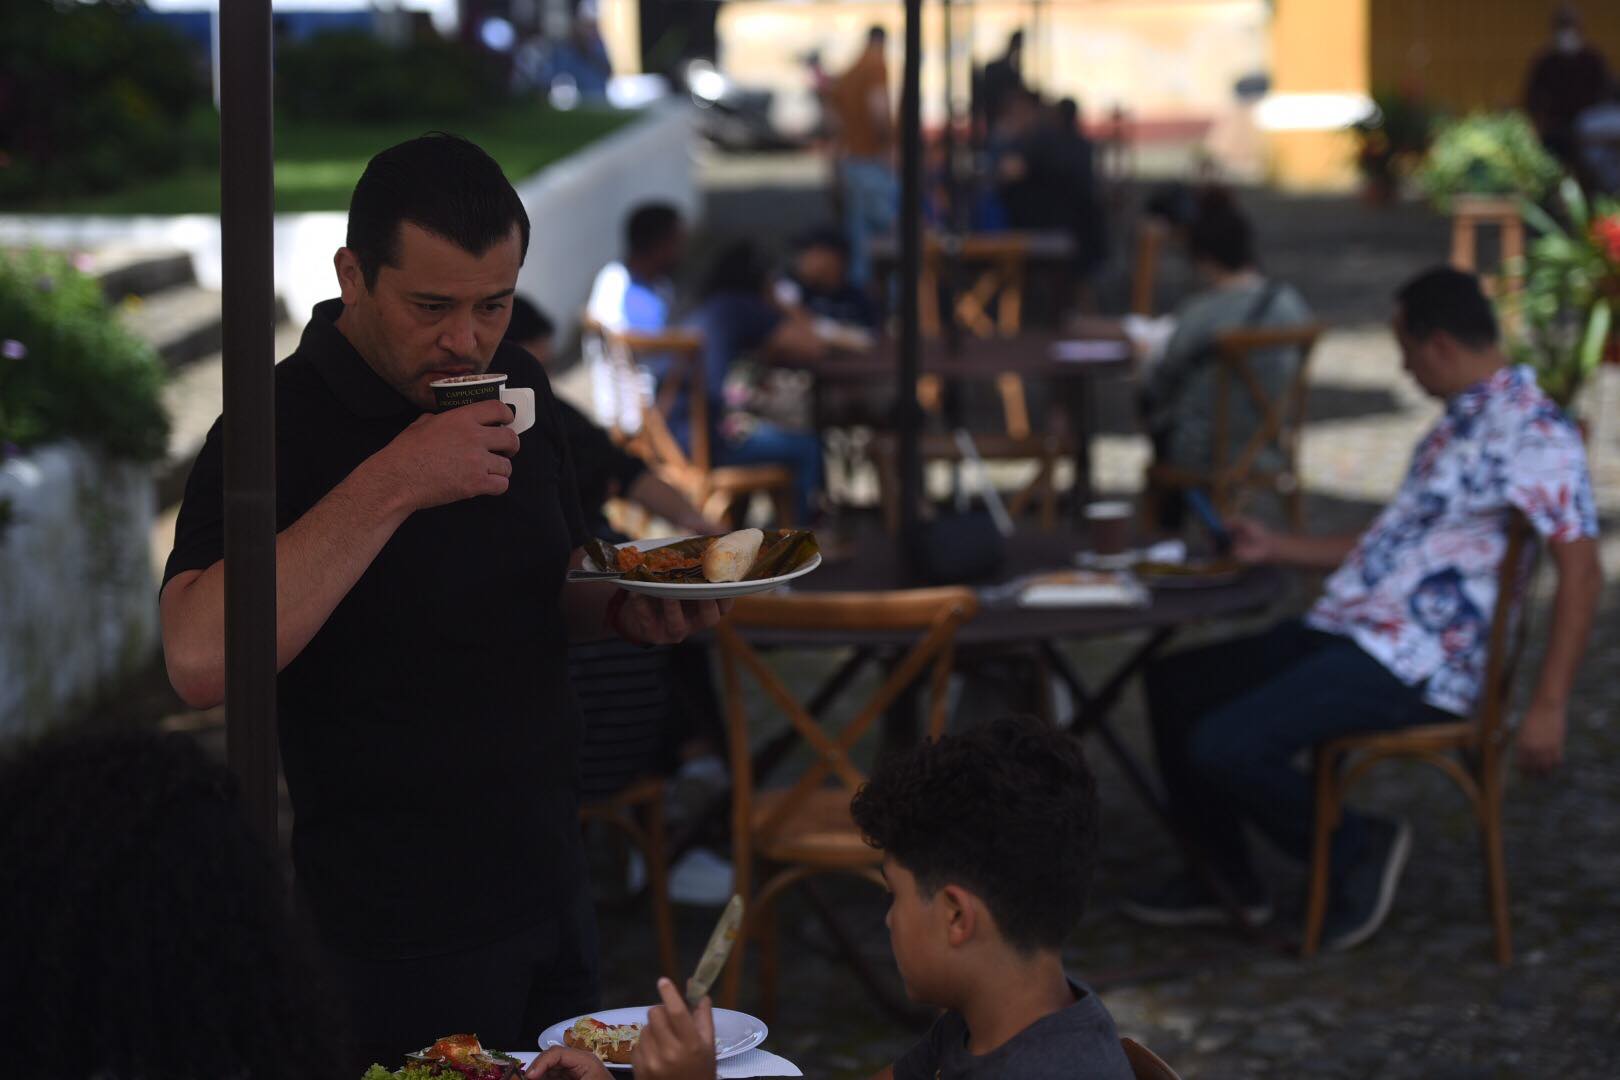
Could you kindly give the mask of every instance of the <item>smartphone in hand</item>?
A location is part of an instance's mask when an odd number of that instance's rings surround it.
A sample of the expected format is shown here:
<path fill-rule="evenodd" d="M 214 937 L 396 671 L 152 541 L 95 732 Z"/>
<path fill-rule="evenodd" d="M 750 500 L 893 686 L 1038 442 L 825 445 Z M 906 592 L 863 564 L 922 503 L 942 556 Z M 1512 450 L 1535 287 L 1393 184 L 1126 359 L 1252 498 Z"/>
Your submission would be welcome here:
<path fill-rule="evenodd" d="M 1186 503 L 1209 531 L 1217 554 L 1221 556 L 1227 556 L 1232 551 L 1233 541 L 1231 533 L 1212 503 L 1201 489 L 1190 488 L 1185 491 Z"/>

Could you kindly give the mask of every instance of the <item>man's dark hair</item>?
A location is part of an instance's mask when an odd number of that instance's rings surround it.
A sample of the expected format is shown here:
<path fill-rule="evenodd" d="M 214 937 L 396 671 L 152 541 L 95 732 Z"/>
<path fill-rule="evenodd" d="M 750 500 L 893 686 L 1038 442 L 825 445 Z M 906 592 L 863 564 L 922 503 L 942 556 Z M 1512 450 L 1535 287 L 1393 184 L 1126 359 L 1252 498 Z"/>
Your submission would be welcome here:
<path fill-rule="evenodd" d="M 1195 260 L 1205 259 L 1229 271 L 1243 270 L 1256 264 L 1252 229 L 1246 216 L 1236 206 L 1217 203 L 1205 203 L 1188 227 L 1187 240 L 1189 253 Z"/>
<path fill-rule="evenodd" d="M 831 249 L 847 260 L 850 253 L 848 237 L 843 230 L 831 225 L 820 225 L 799 235 L 794 244 L 794 250 L 800 252 L 816 249 Z"/>
<path fill-rule="evenodd" d="M 874 25 L 869 28 L 867 35 L 867 39 L 868 45 L 880 45 L 886 43 L 888 35 L 885 27 L 881 25 Z"/>
<path fill-rule="evenodd" d="M 505 339 L 516 343 L 523 344 L 539 338 L 550 338 L 555 332 L 555 322 L 539 307 L 520 295 L 513 295 L 511 315 Z"/>
<path fill-rule="evenodd" d="M 1417 274 L 1398 289 L 1395 298 L 1399 306 L 1405 331 L 1414 339 L 1422 342 L 1438 331 L 1446 332 L 1468 349 L 1483 349 L 1495 345 L 1499 339 L 1498 324 L 1491 303 L 1484 294 L 1475 275 L 1447 266 L 1438 266 Z"/>
<path fill-rule="evenodd" d="M 1004 940 L 1022 953 L 1059 948 L 1081 916 L 1097 858 L 1099 810 L 1095 782 L 1076 739 L 1036 720 L 1007 718 L 939 739 L 884 760 L 853 799 L 851 811 L 869 841 L 914 875 L 925 898 L 949 883 L 964 887 L 985 901 Z"/>
<path fill-rule="evenodd" d="M 521 234 L 520 258 L 527 253 L 531 223 L 520 199 L 495 160 L 470 140 L 442 132 L 433 132 L 381 151 L 371 159 L 351 195 L 346 244 L 356 254 L 368 289 L 374 288 L 381 267 L 396 265 L 400 226 L 407 221 L 450 241 L 477 257 L 507 238 L 516 224 Z"/>
<path fill-rule="evenodd" d="M 681 217 L 679 210 L 672 204 L 661 202 L 641 204 L 634 209 L 626 221 L 625 238 L 627 253 L 632 256 L 644 254 L 656 248 L 667 240 L 680 227 Z"/>
<path fill-rule="evenodd" d="M 311 936 L 295 927 L 286 879 L 271 852 L 249 826 L 231 776 L 187 735 L 124 732 L 112 734 L 57 736 L 35 746 L 13 748 L 0 761 L 0 860 L 12 884 L 0 892 L 0 1036 L 9 1046 L 26 1046 L 44 1072 L 91 1076 L 296 1080 L 331 1075 L 342 1042 L 330 989 L 321 976 Z"/>

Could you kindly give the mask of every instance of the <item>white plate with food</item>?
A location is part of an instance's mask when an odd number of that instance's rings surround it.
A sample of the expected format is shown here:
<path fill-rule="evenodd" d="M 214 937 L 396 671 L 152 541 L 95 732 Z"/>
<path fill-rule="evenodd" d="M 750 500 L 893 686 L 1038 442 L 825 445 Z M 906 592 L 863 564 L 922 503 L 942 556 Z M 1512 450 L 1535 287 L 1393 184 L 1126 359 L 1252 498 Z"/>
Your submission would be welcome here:
<path fill-rule="evenodd" d="M 600 1011 L 555 1024 L 539 1033 L 539 1046 L 543 1050 L 556 1046 L 569 1046 L 594 1052 L 611 1069 L 629 1069 L 630 1057 L 647 1021 L 649 1007 L 641 1006 Z M 713 1008 L 716 1043 L 716 1059 L 723 1060 L 737 1056 L 761 1045 L 769 1033 L 767 1026 L 754 1016 L 728 1009 Z"/>
<path fill-rule="evenodd" d="M 774 590 L 817 569 L 822 561 L 813 533 L 803 530 L 771 530 L 745 529 L 721 536 L 694 536 L 651 539 L 616 545 L 597 540 L 587 544 L 584 568 L 570 574 L 570 580 L 610 580 L 623 589 L 669 599 L 726 599 Z"/>

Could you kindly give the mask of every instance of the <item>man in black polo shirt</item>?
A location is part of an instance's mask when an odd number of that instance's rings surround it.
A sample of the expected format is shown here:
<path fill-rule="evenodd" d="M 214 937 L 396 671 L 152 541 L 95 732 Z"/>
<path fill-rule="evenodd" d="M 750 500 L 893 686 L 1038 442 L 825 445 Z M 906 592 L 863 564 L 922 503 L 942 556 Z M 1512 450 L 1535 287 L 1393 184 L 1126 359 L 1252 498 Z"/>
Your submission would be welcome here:
<path fill-rule="evenodd" d="M 334 257 L 342 298 L 318 305 L 296 352 L 277 368 L 278 701 L 281 754 L 295 814 L 292 845 L 301 890 L 350 998 L 357 1062 L 397 1064 L 401 1054 L 453 1031 L 477 1031 L 490 1045 L 520 1049 L 547 1023 L 596 1006 L 596 942 L 583 877 L 574 788 L 579 716 L 566 674 L 566 643 L 615 634 L 638 642 L 674 642 L 720 618 L 719 605 L 653 602 L 598 585 L 564 585 L 586 535 L 567 444 L 545 373 L 523 349 L 501 343 L 531 228 L 523 207 L 496 163 L 468 141 L 435 134 L 396 146 L 371 160 L 352 197 L 346 246 Z M 182 697 L 196 708 L 218 704 L 224 693 L 222 456 L 217 423 L 189 480 L 161 598 L 168 674 Z M 489 370 L 535 392 L 536 424 L 517 435 L 508 406 L 489 401 L 434 415 L 431 380 Z"/>

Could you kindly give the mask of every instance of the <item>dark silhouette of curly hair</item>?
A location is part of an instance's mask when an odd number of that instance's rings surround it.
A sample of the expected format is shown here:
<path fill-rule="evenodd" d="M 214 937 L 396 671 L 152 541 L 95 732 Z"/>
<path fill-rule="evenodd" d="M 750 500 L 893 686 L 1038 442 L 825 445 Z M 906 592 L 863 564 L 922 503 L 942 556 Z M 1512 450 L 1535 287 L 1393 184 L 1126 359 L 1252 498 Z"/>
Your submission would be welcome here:
<path fill-rule="evenodd" d="M 1094 779 L 1076 739 L 1034 719 L 1007 718 L 945 737 L 883 760 L 853 800 L 852 814 L 869 841 L 914 875 L 925 898 L 949 883 L 965 888 L 985 901 L 1004 940 L 1023 953 L 1058 948 L 1079 920 L 1097 859 L 1099 810 Z"/>
<path fill-rule="evenodd" d="M 314 963 L 312 948 L 290 919 L 289 885 L 244 818 L 232 778 L 188 737 L 141 732 L 54 739 L 7 754 L 0 770 L 0 1042 L 22 1056 L 20 1068 L 39 1080 L 98 1077 L 120 1080 L 301 1080 L 331 1076 L 342 1046 L 331 999 Z"/>

